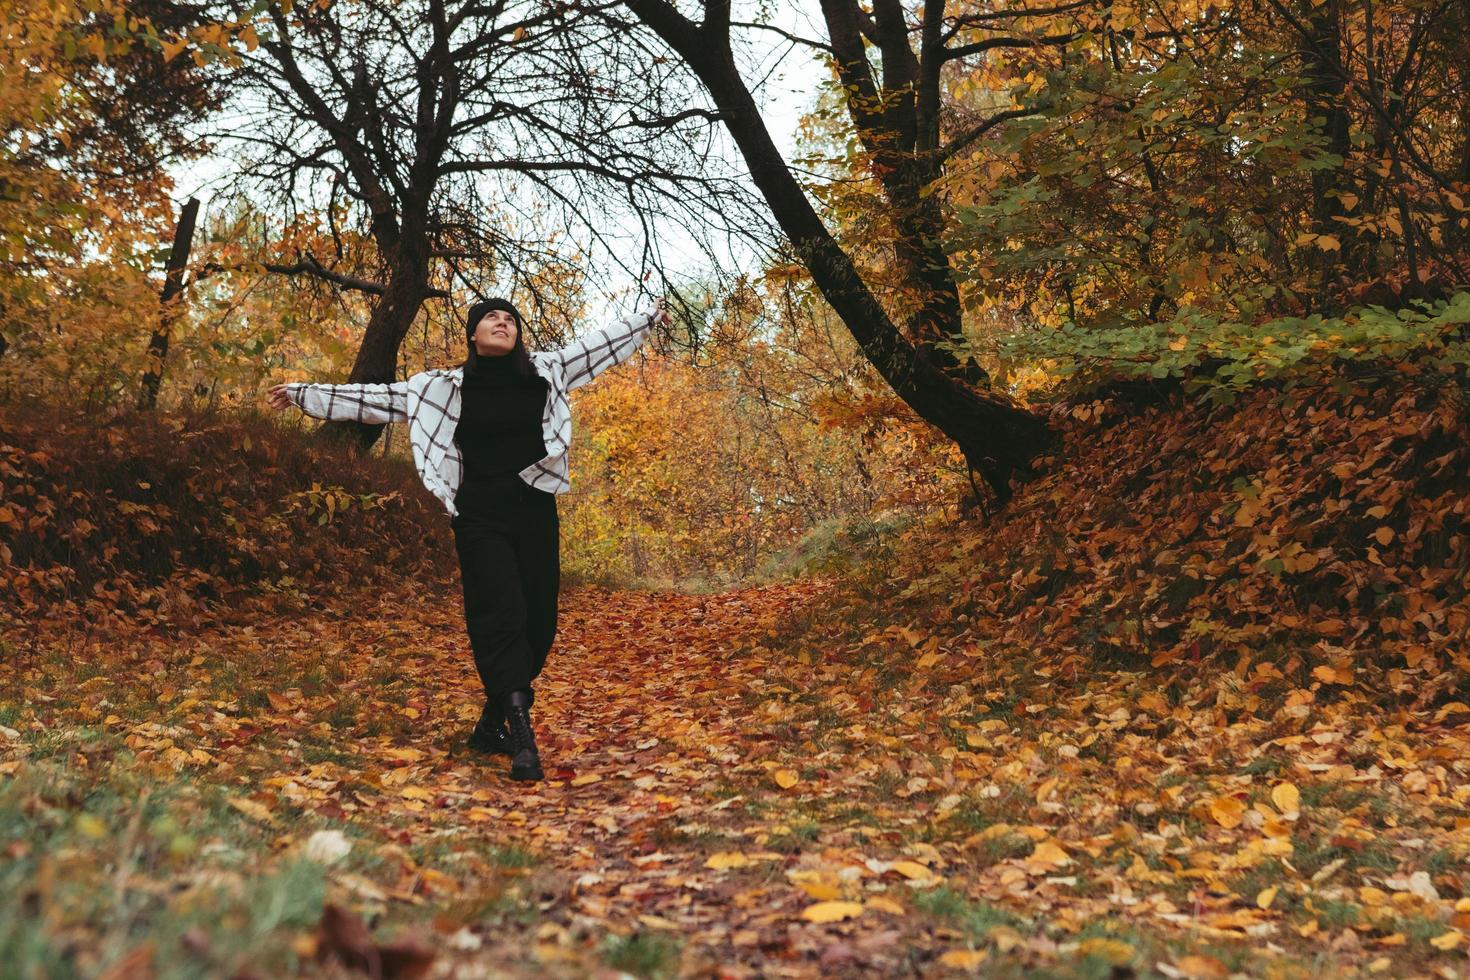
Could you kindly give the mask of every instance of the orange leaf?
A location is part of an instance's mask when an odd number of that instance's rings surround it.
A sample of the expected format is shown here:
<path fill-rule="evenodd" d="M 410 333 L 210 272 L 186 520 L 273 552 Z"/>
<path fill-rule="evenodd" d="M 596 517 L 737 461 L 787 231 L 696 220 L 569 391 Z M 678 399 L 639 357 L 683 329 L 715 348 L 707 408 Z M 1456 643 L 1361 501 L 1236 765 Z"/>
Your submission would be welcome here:
<path fill-rule="evenodd" d="M 1246 809 L 1243 803 L 1239 799 L 1229 796 L 1221 796 L 1211 802 L 1209 809 L 1216 822 L 1227 829 L 1234 828 L 1240 824 Z"/>

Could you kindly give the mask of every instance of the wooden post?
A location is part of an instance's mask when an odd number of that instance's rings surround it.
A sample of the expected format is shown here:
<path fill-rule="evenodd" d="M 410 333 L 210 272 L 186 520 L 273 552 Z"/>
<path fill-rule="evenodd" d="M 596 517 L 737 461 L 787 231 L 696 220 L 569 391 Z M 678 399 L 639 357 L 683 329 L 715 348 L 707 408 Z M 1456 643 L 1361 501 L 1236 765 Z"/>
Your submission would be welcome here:
<path fill-rule="evenodd" d="M 183 273 L 188 261 L 199 204 L 196 198 L 191 197 L 183 207 L 166 267 L 165 283 L 161 296 L 162 313 L 150 341 L 148 352 L 148 362 L 143 378 L 143 386 L 138 402 L 139 409 L 154 409 L 156 403 L 168 347 L 171 321 L 175 315 L 174 301 L 183 290 Z"/>

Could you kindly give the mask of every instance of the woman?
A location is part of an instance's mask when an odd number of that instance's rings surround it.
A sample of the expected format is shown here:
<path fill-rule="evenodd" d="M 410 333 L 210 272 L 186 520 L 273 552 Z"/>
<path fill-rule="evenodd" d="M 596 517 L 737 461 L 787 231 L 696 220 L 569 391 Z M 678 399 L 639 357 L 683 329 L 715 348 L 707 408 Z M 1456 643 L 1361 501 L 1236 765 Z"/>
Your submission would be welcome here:
<path fill-rule="evenodd" d="M 496 298 L 475 302 L 466 319 L 468 355 L 459 367 L 426 371 L 392 384 L 277 384 L 268 391 L 268 404 L 277 411 L 293 404 L 311 417 L 374 423 L 407 422 L 414 464 L 427 488 L 444 502 L 452 520 L 464 594 L 465 623 L 487 701 L 467 744 L 474 751 L 510 755 L 512 779 L 537 780 L 543 777 L 529 712 L 534 696 L 531 684 L 541 671 L 555 635 L 559 581 L 559 523 L 555 496 L 569 489 L 567 455 L 572 431 L 567 393 L 632 355 L 655 323 L 669 323 L 662 300 L 556 350 L 529 352 L 523 342 L 523 318 L 509 301 Z"/>

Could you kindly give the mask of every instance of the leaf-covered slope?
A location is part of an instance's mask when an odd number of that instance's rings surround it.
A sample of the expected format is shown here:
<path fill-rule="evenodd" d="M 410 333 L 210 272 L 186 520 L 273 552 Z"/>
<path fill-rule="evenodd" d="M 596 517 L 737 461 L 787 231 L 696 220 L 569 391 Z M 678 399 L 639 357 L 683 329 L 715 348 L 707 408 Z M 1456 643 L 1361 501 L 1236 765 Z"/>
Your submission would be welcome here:
<path fill-rule="evenodd" d="M 0 413 L 0 611 L 28 620 L 52 614 L 95 621 L 116 612 L 135 622 L 196 627 L 229 613 L 229 605 L 249 594 L 304 603 L 309 596 L 385 576 L 442 578 L 453 573 L 453 554 L 442 509 L 421 487 L 407 462 L 323 449 L 304 432 L 280 427 L 265 417 L 132 412 L 102 419 L 35 402 L 6 405 Z"/>
<path fill-rule="evenodd" d="M 1398 376 L 1347 386 L 1252 391 L 1231 407 L 1175 400 L 1139 409 L 1103 401 L 1069 409 L 1066 442 L 1046 473 L 989 526 L 945 524 L 904 540 L 894 571 L 896 590 L 940 621 L 968 620 L 968 631 L 987 646 L 1027 652 L 1070 673 L 1110 666 L 1187 668 L 1222 657 L 1259 682 L 1285 675 L 1294 682 L 1346 683 L 1365 670 L 1388 692 L 1423 698 L 1452 686 L 1467 667 L 1465 595 L 1470 585 L 1470 459 L 1466 399 L 1459 388 Z"/>

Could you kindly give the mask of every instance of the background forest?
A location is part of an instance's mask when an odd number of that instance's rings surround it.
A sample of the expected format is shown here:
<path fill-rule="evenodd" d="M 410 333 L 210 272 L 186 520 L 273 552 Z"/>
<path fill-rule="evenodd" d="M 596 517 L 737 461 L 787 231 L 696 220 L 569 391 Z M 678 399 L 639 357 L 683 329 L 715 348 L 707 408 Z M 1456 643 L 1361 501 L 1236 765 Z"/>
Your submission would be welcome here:
<path fill-rule="evenodd" d="M 0 919 L 0 958 L 32 976 L 270 975 L 338 966 L 393 976 L 477 959 L 540 974 L 827 975 L 929 971 L 1188 976 L 1349 974 L 1463 976 L 1470 942 L 1470 686 L 1470 7 L 1459 0 L 935 0 L 928 2 L 506 4 L 429 0 L 0 0 L 0 856 L 0 886 L 30 897 Z M 456 755 L 448 730 L 476 717 L 447 518 L 417 479 L 403 429 L 266 412 L 264 392 L 280 381 L 380 382 L 462 361 L 464 310 L 481 295 L 508 296 L 526 316 L 531 348 L 558 346 L 660 294 L 674 316 L 633 358 L 572 395 L 571 491 L 560 498 L 565 605 L 546 711 L 559 761 L 543 795 L 521 798 Z M 774 133 L 758 96 L 773 46 L 816 66 L 795 133 Z M 180 186 L 216 172 L 204 207 Z M 180 906 L 159 883 L 191 881 Z"/>

